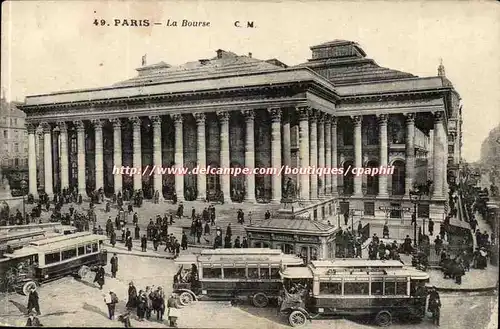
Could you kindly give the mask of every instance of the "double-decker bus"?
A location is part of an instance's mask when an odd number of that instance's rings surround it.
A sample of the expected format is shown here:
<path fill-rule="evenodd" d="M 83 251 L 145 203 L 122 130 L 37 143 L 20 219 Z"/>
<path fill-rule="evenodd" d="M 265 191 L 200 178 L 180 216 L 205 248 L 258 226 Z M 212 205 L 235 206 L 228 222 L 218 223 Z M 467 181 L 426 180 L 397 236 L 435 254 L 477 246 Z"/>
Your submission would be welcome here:
<path fill-rule="evenodd" d="M 94 266 L 102 265 L 106 265 L 107 261 L 107 254 L 106 250 L 102 248 L 104 236 L 100 235 L 95 235 L 88 232 L 81 232 L 68 235 L 64 235 L 41 240 L 33 241 L 17 250 L 13 250 L 9 253 L 4 253 L 2 258 L 0 258 L 0 280 L 4 289 L 10 289 L 28 294 L 31 288 L 36 287 L 45 282 L 54 280 L 67 275 L 77 274 L 81 277 L 85 277 Z"/>
<path fill-rule="evenodd" d="M 229 249 L 202 250 L 200 254 L 192 255 L 182 255 L 176 259 L 179 269 L 174 278 L 173 292 L 178 294 L 180 304 L 185 306 L 196 300 L 207 300 L 211 299 L 222 300 L 249 300 L 257 307 L 266 307 L 272 299 L 277 300 L 281 291 L 282 281 L 279 273 L 283 268 L 291 266 L 304 266 L 303 260 L 299 256 L 285 254 L 280 250 L 261 248 L 237 248 Z"/>
<path fill-rule="evenodd" d="M 390 326 L 394 317 L 419 321 L 425 316 L 426 290 L 425 285 L 430 278 L 425 272 L 406 266 L 398 261 L 391 261 L 355 259 L 337 260 L 313 261 L 306 267 L 296 268 L 288 268 L 280 273 L 283 280 L 282 302 L 280 306 L 280 313 L 287 316 L 289 324 L 294 327 L 305 325 L 307 321 L 322 316 L 343 316 L 364 315 L 373 316 L 376 324 L 380 326 Z"/>

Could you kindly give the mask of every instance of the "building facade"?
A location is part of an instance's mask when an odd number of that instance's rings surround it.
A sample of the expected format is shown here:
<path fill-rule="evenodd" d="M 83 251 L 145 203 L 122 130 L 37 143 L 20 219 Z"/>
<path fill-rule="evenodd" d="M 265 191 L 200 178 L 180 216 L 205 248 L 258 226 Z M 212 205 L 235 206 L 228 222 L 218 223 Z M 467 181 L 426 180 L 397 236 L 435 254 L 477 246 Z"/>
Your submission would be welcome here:
<path fill-rule="evenodd" d="M 0 146 L 1 156 L 0 156 L 2 168 L 9 169 L 20 167 L 27 167 L 27 158 L 28 153 L 27 144 L 27 133 L 25 121 L 26 114 L 17 108 L 21 103 L 17 102 L 9 102 L 2 96 L 1 100 L 0 121 L 1 144 Z"/>
<path fill-rule="evenodd" d="M 458 95 L 444 75 L 444 67 L 437 77 L 420 78 L 410 74 L 380 67 L 355 42 L 338 40 L 312 47 L 312 59 L 291 68 L 276 59 L 265 61 L 220 50 L 213 59 L 203 59 L 174 67 L 163 62 L 138 68 L 138 76 L 105 88 L 69 91 L 27 97 L 23 110 L 27 113 L 28 129 L 30 193 L 36 194 L 41 185 L 48 195 L 65 188 L 77 188 L 82 195 L 101 188 L 109 195 L 126 189 L 133 190 L 143 189 L 146 197 L 152 197 L 154 191 L 160 191 L 161 198 L 169 199 L 175 191 L 179 200 L 209 199 L 220 194 L 227 201 L 259 202 L 285 204 L 290 197 L 298 201 L 294 209 L 316 219 L 337 216 L 339 211 L 356 210 L 365 218 L 405 217 L 403 209 L 411 206 L 409 192 L 416 187 L 428 192 L 420 200 L 418 216 L 442 221 L 445 210 L 448 169 L 460 160 L 460 143 L 449 141 L 452 134 L 460 141 L 461 113 Z M 307 167 L 344 168 L 346 174 L 250 175 L 209 174 L 187 175 L 162 174 L 152 168 L 184 167 L 191 169 L 198 165 L 224 168 Z M 395 166 L 389 175 L 356 176 L 348 169 L 355 167 L 385 168 Z M 113 173 L 113 168 L 123 166 L 141 168 L 134 174 Z M 37 144 L 36 129 L 43 129 L 43 141 Z M 43 181 L 37 184 L 37 170 L 43 166 Z M 43 156 L 38 162 L 36 156 L 42 150 Z"/>

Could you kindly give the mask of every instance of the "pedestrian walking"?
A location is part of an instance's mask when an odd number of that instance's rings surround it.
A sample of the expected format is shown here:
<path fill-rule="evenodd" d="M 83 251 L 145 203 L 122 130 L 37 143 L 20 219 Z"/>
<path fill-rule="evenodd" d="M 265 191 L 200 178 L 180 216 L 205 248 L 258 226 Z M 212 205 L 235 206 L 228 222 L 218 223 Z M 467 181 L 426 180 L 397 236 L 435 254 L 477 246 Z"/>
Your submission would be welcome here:
<path fill-rule="evenodd" d="M 128 300 L 126 306 L 128 309 L 132 309 L 136 307 L 137 305 L 137 292 L 136 288 L 132 282 L 129 283 L 128 296 Z"/>
<path fill-rule="evenodd" d="M 440 298 L 439 294 L 436 289 L 434 285 L 429 291 L 429 307 L 428 305 L 429 310 L 432 314 L 432 321 L 434 325 L 440 326 L 440 311 L 441 305 Z"/>
<path fill-rule="evenodd" d="M 172 327 L 177 327 L 177 321 L 179 314 L 178 306 L 177 305 L 175 296 L 172 294 L 169 298 L 167 302 L 168 314 L 169 326 Z"/>
<path fill-rule="evenodd" d="M 39 304 L 39 298 L 38 294 L 36 290 L 36 287 L 32 287 L 29 294 L 28 299 L 27 313 L 30 314 L 33 308 L 37 313 L 37 315 L 41 315 Z"/>
<path fill-rule="evenodd" d="M 142 239 L 141 237 L 141 250 L 142 252 L 146 252 L 147 248 L 147 239 L 146 235 L 143 235 Z"/>
<path fill-rule="evenodd" d="M 111 291 L 107 294 L 105 294 L 103 295 L 105 303 L 106 303 L 108 310 L 109 319 L 112 320 L 114 319 L 116 305 L 118 302 L 118 298 L 116 294 L 113 292 Z"/>
<path fill-rule="evenodd" d="M 103 267 L 101 266 L 99 266 L 96 273 L 94 280 L 94 282 L 97 282 L 99 286 L 99 289 L 102 290 L 102 288 L 105 282 L 105 271 Z"/>
<path fill-rule="evenodd" d="M 115 278 L 116 278 L 116 274 L 118 270 L 118 260 L 116 252 L 115 254 L 114 252 L 113 256 L 110 261 L 112 277 Z"/>

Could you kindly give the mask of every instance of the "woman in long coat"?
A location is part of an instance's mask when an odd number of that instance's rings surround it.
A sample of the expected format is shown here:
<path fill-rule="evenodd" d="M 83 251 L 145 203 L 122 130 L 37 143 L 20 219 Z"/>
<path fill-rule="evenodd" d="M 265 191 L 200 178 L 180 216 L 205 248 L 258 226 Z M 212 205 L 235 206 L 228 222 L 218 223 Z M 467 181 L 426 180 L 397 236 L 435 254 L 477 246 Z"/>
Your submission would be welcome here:
<path fill-rule="evenodd" d="M 138 295 L 137 306 L 137 315 L 139 319 L 139 321 L 143 321 L 145 316 L 146 311 L 147 303 L 145 296 L 144 291 L 140 290 Z"/>
<path fill-rule="evenodd" d="M 126 305 L 127 308 L 135 308 L 137 305 L 137 291 L 132 281 L 129 283 L 128 296 L 128 301 Z"/>

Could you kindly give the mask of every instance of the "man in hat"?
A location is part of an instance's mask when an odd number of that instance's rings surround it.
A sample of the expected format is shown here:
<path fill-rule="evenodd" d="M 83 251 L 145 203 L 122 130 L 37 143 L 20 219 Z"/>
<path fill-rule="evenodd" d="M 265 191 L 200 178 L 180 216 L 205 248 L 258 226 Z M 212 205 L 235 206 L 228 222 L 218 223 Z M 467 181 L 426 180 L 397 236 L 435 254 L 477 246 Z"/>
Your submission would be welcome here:
<path fill-rule="evenodd" d="M 29 293 L 28 299 L 28 303 L 27 310 L 28 314 L 31 313 L 32 309 L 35 309 L 38 315 L 41 315 L 39 304 L 39 298 L 38 294 L 36 290 L 36 287 L 32 287 Z"/>
<path fill-rule="evenodd" d="M 115 254 L 114 252 L 113 256 L 110 261 L 111 267 L 111 271 L 113 279 L 114 278 L 116 278 L 116 274 L 118 270 L 118 260 L 116 252 Z"/>
<path fill-rule="evenodd" d="M 169 326 L 172 327 L 177 327 L 178 309 L 176 308 L 178 308 L 174 294 L 172 294 L 169 298 L 167 303 L 168 313 Z"/>
<path fill-rule="evenodd" d="M 39 320 L 32 311 L 31 313 L 30 311 L 29 316 L 26 325 L 26 327 L 41 327 L 42 325 Z"/>
<path fill-rule="evenodd" d="M 428 306 L 429 310 L 432 314 L 432 318 L 433 324 L 437 325 L 438 327 L 440 324 L 440 311 L 441 305 L 439 293 L 437 291 L 435 286 L 432 286 L 429 290 L 429 302 Z"/>
<path fill-rule="evenodd" d="M 115 309 L 117 302 L 118 304 L 118 299 L 115 293 L 111 291 L 107 294 L 103 294 L 104 300 L 108 308 L 108 311 L 109 319 L 112 320 L 114 319 Z"/>

